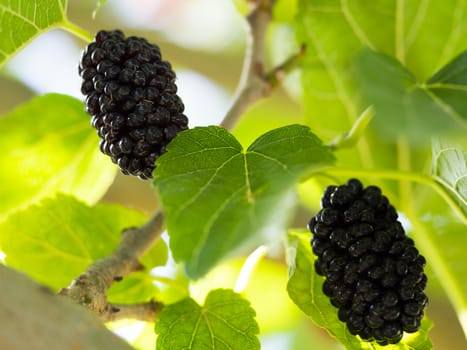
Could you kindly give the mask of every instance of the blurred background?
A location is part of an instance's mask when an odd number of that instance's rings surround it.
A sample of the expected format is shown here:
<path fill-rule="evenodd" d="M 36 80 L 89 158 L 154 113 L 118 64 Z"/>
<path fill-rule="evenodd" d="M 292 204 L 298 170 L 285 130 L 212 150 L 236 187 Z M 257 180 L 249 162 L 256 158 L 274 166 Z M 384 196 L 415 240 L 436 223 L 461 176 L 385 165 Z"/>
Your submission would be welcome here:
<path fill-rule="evenodd" d="M 218 124 L 231 104 L 240 75 L 243 61 L 246 28 L 243 18 L 237 11 L 232 0 L 108 0 L 93 18 L 92 14 L 96 5 L 96 0 L 69 0 L 68 15 L 71 21 L 93 33 L 101 29 L 121 29 L 128 35 L 144 36 L 151 42 L 160 46 L 164 60 L 170 60 L 177 74 L 177 85 L 192 127 Z M 63 31 L 53 30 L 42 35 L 32 42 L 0 71 L 0 115 L 36 95 L 52 92 L 67 94 L 82 99 L 77 68 L 81 51 L 87 43 Z M 288 299 L 286 293 L 287 270 L 284 262 L 266 259 L 259 265 L 246 292 L 257 311 L 262 333 L 262 349 L 325 349 L 337 349 L 341 348 L 323 331 L 313 326 Z M 247 146 L 254 139 L 265 131 L 283 125 L 303 122 L 298 81 L 299 73 L 294 71 L 286 80 L 283 87 L 277 89 L 269 99 L 262 101 L 249 110 L 234 131 L 240 142 Z M 452 308 L 444 295 L 437 293 L 435 298 L 431 297 L 428 314 L 436 323 L 430 334 L 436 349 L 465 350 L 465 339 Z M 150 183 L 119 174 L 102 201 L 118 203 L 150 213 L 159 205 Z M 284 59 L 298 47 L 294 40 L 293 30 L 288 24 L 277 21 L 269 27 L 267 49 L 267 63 L 270 67 Z M 234 260 L 225 263 L 200 282 L 192 287 L 192 293 L 202 301 L 207 289 L 218 287 L 230 287 L 239 271 L 242 261 Z M 124 325 L 132 332 L 120 332 L 130 339 L 138 338 L 137 343 L 142 349 L 151 339 L 152 331 L 145 328 L 143 324 Z M 299 207 L 292 226 L 303 228 L 312 214 L 308 209 Z M 146 336 L 138 335 L 141 330 Z"/>

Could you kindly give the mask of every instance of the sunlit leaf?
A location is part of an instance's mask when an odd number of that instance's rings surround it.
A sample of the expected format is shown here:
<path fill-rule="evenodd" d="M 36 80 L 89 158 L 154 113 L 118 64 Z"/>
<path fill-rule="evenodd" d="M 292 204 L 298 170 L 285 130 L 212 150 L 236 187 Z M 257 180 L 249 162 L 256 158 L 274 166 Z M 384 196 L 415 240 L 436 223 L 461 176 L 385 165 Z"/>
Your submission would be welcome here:
<path fill-rule="evenodd" d="M 247 15 L 249 11 L 248 1 L 246 0 L 233 0 L 233 3 L 237 11 L 242 15 Z"/>
<path fill-rule="evenodd" d="M 464 213 L 467 213 L 467 161 L 466 154 L 460 146 L 446 140 L 434 139 L 433 141 L 432 174 L 441 185 L 446 188 L 455 199 Z"/>
<path fill-rule="evenodd" d="M 274 288 L 264 289 L 265 285 L 285 286 L 287 282 L 287 267 L 281 262 L 263 258 L 255 266 L 249 277 L 245 288 L 240 293 L 250 301 L 252 306 L 256 312 L 256 319 L 261 328 L 263 334 L 287 330 L 295 326 L 298 320 L 302 317 L 300 312 L 288 297 L 285 288 Z M 217 266 L 201 279 L 190 284 L 190 296 L 196 300 L 203 300 L 212 289 L 219 288 L 236 288 L 241 270 L 245 263 L 245 258 L 236 258 L 227 260 Z M 274 304 L 274 308 L 271 308 L 271 304 Z"/>
<path fill-rule="evenodd" d="M 438 249 L 443 260 L 442 262 L 448 269 L 446 272 L 454 284 L 450 286 L 450 292 L 457 295 L 457 302 L 464 305 L 464 310 L 456 310 L 456 312 L 467 312 L 467 282 L 464 276 L 467 274 L 467 265 L 465 262 L 465 249 L 467 242 L 467 236 L 465 233 L 465 224 L 455 220 L 449 219 L 449 213 L 434 210 L 430 212 L 424 212 L 424 218 L 423 223 L 427 234 L 429 234 L 433 242 Z M 429 276 L 429 285 L 433 290 L 438 291 L 445 287 L 443 283 L 445 276 L 436 274 L 437 266 L 431 266 L 429 261 L 427 265 Z"/>
<path fill-rule="evenodd" d="M 232 131 L 232 133 L 241 145 L 246 149 L 257 138 L 261 135 L 273 129 L 293 124 L 299 124 L 303 123 L 303 118 L 302 111 L 294 104 L 289 101 L 277 97 L 266 103 L 256 103 L 243 114 L 241 119 Z"/>
<path fill-rule="evenodd" d="M 467 29 L 467 9 L 460 0 L 448 0 L 443 2 L 431 1 L 408 1 L 400 2 L 381 0 L 374 1 L 356 0 L 349 1 L 329 0 L 299 0 L 297 28 L 299 42 L 307 43 L 307 53 L 303 68 L 304 101 L 307 109 L 307 115 L 311 123 L 333 129 L 341 127 L 349 128 L 350 124 L 360 113 L 358 100 L 355 96 L 355 85 L 349 69 L 351 61 L 356 52 L 365 46 L 398 59 L 416 76 L 419 81 L 424 81 L 467 47 L 467 37 L 460 34 Z"/>
<path fill-rule="evenodd" d="M 171 305 L 165 306 L 157 319 L 155 329 L 158 335 L 156 348 L 162 350 L 174 350 L 178 349 L 195 350 L 221 349 L 242 350 L 251 350 L 260 349 L 260 344 L 257 336 L 259 329 L 254 317 L 256 312 L 250 307 L 249 302 L 231 290 L 225 289 L 217 289 L 210 292 L 206 298 L 203 306 L 198 305 L 193 299 L 188 298 Z"/>
<path fill-rule="evenodd" d="M 114 303 L 128 304 L 148 301 L 155 298 L 158 292 L 158 288 L 152 282 L 151 276 L 150 276 L 145 272 L 140 272 L 138 273 L 134 273 L 129 276 L 124 277 L 122 281 L 115 282 L 108 291 L 107 295 L 109 302 Z"/>
<path fill-rule="evenodd" d="M 158 159 L 154 183 L 159 190 L 164 209 L 167 215 L 167 224 L 172 252 L 176 260 L 185 262 L 188 274 L 193 278 L 200 277 L 223 258 L 255 247 L 271 239 L 281 233 L 291 208 L 291 191 L 295 183 L 306 174 L 317 168 L 332 162 L 333 156 L 329 149 L 305 126 L 291 125 L 271 131 L 260 137 L 245 151 L 234 137 L 224 129 L 217 127 L 199 127 L 182 133 L 169 144 L 167 153 Z"/>
<path fill-rule="evenodd" d="M 33 1 L 27 0 L 0 0 L 0 40 L 0 67 L 15 54 L 34 38 L 40 34 L 52 28 L 58 27 L 60 23 L 66 19 L 67 0 L 37 0 Z"/>
<path fill-rule="evenodd" d="M 131 344 L 135 349 L 139 350 L 142 350 L 153 349 L 156 342 L 156 336 L 154 330 L 154 324 L 152 323 L 146 323 L 146 324 L 140 334 L 132 341 L 131 340 Z"/>
<path fill-rule="evenodd" d="M 0 184 L 0 220 L 13 210 L 19 209 L 60 192 L 73 195 L 91 204 L 96 202 L 105 193 L 112 182 L 117 169 L 99 150 L 97 136 L 94 129 L 90 126 L 89 117 L 84 111 L 83 103 L 69 96 L 54 94 L 49 94 L 35 98 L 0 118 L 0 149 Z"/>
<path fill-rule="evenodd" d="M 275 2 L 273 9 L 273 20 L 276 21 L 290 21 L 294 20 L 295 17 L 297 12 L 297 6 L 298 0 L 279 0 Z"/>
<path fill-rule="evenodd" d="M 293 329 L 292 345 L 289 350 L 310 350 L 310 344 L 313 344 L 313 349 L 326 350 L 341 350 L 344 348 L 336 341 L 332 341 L 329 337 L 323 336 L 321 329 L 317 327 L 313 327 L 310 325 L 311 321 L 304 319 L 300 324 Z"/>
<path fill-rule="evenodd" d="M 44 199 L 42 202 L 10 215 L 7 220 L 0 225 L 0 248 L 6 255 L 6 264 L 25 272 L 38 281 L 56 289 L 69 285 L 72 279 L 80 275 L 94 260 L 106 256 L 115 249 L 120 239 L 121 231 L 125 228 L 142 224 L 146 218 L 140 212 L 115 205 L 101 204 L 90 207 L 72 197 L 58 194 L 55 198 Z M 157 244 L 166 245 L 161 239 Z M 156 248 L 161 252 L 165 248 Z"/>
<path fill-rule="evenodd" d="M 328 297 L 322 291 L 322 285 L 325 280 L 314 271 L 314 263 L 315 257 L 311 250 L 309 234 L 293 233 L 290 236 L 290 264 L 289 280 L 287 288 L 290 297 L 300 309 L 314 321 L 319 326 L 324 328 L 349 350 L 378 349 L 384 349 L 387 348 L 373 343 L 361 341 L 359 337 L 351 335 L 343 322 L 338 319 L 337 310 L 330 302 Z M 421 328 L 418 332 L 410 334 L 405 334 L 401 342 L 390 346 L 392 350 L 401 349 L 406 349 L 427 350 L 431 349 L 431 344 L 427 333 L 432 326 L 432 322 L 425 318 L 422 322 Z"/>

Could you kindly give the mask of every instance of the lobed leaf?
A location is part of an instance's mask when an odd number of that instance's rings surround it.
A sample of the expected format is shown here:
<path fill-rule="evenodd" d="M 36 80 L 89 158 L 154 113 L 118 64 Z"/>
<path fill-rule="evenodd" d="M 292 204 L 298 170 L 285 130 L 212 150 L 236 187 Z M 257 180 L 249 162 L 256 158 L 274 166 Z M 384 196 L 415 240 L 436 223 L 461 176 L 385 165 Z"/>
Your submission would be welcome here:
<path fill-rule="evenodd" d="M 158 335 L 156 347 L 161 350 L 176 350 L 180 349 L 193 350 L 221 349 L 238 350 L 251 350 L 260 349 L 260 343 L 257 337 L 259 329 L 255 319 L 255 312 L 250 306 L 249 302 L 231 290 L 225 289 L 217 289 L 210 292 L 207 296 L 203 306 L 198 305 L 193 299 L 187 298 L 174 304 L 165 306 L 156 321 L 155 330 Z"/>
<path fill-rule="evenodd" d="M 408 135 L 413 142 L 420 144 L 427 141 L 430 136 L 445 134 L 458 134 L 467 132 L 467 105 L 464 101 L 467 97 L 467 84 L 462 85 L 462 80 L 455 77 L 467 68 L 467 60 L 455 60 L 462 63 L 450 64 L 431 79 L 431 83 L 425 84 L 420 82 L 398 61 L 386 55 L 366 49 L 361 51 L 355 58 L 356 75 L 366 101 L 374 105 L 376 112 L 375 125 L 380 134 L 388 140 L 396 140 L 403 134 Z M 452 84 L 441 82 L 450 79 L 458 84 L 455 90 Z M 453 87 L 447 90 L 447 86 Z"/>
<path fill-rule="evenodd" d="M 298 42 L 307 44 L 307 50 L 304 62 L 302 80 L 307 121 L 313 126 L 328 131 L 340 131 L 348 129 L 361 111 L 367 104 L 360 105 L 356 90 L 355 77 L 349 68 L 354 55 L 364 46 L 398 59 L 420 81 L 424 81 L 467 47 L 467 37 L 461 34 L 467 29 L 467 8 L 462 1 L 454 0 L 438 1 L 408 1 L 400 2 L 381 0 L 372 1 L 358 0 L 299 0 L 296 25 Z"/>
<path fill-rule="evenodd" d="M 436 102 L 442 107 L 446 109 L 451 116 L 451 118 L 459 120 L 459 123 L 466 123 L 467 115 L 467 106 L 465 102 L 467 98 L 467 51 L 464 51 L 441 69 L 432 77 L 425 84 L 427 91 Z"/>
<path fill-rule="evenodd" d="M 0 221 L 13 211 L 20 209 L 61 192 L 72 195 L 91 204 L 101 198 L 113 181 L 117 168 L 99 151 L 98 138 L 94 129 L 90 126 L 89 117 L 84 111 L 83 103 L 69 96 L 56 94 L 48 94 L 35 98 L 0 118 L 0 133 L 5 136 L 0 138 L 0 181 L 1 185 L 0 190 Z"/>
<path fill-rule="evenodd" d="M 312 170 L 332 162 L 334 157 L 331 152 L 306 126 L 290 125 L 269 132 L 260 137 L 245 151 L 234 137 L 221 127 L 199 127 L 182 133 L 169 144 L 167 153 L 158 159 L 154 183 L 158 188 L 167 218 L 167 226 L 170 237 L 171 250 L 176 260 L 185 262 L 188 275 L 193 278 L 200 277 L 222 259 L 253 248 L 275 237 L 282 232 L 291 208 L 291 191 L 297 181 Z"/>
<path fill-rule="evenodd" d="M 349 350 L 378 349 L 387 349 L 388 347 L 380 346 L 376 344 L 362 341 L 359 337 L 351 335 L 347 329 L 344 323 L 339 320 L 337 314 L 337 309 L 331 305 L 329 299 L 322 291 L 322 285 L 325 279 L 314 271 L 314 263 L 315 257 L 311 250 L 309 234 L 295 233 L 290 233 L 289 238 L 289 247 L 290 257 L 289 266 L 290 270 L 287 288 L 290 297 L 298 307 L 318 325 L 326 330 Z M 427 350 L 432 349 L 431 342 L 428 337 L 428 331 L 432 326 L 432 322 L 424 317 L 421 328 L 418 332 L 410 334 L 405 334 L 401 342 L 393 344 L 389 347 L 392 350 L 400 349 Z"/>
<path fill-rule="evenodd" d="M 62 22 L 66 20 L 66 11 L 69 0 L 37 0 L 33 1 L 25 0 L 0 0 L 0 34 L 0 64 L 0 68 L 12 57 L 28 43 L 37 36 L 50 29 L 58 27 Z"/>
<path fill-rule="evenodd" d="M 45 199 L 40 203 L 10 215 L 8 219 L 0 224 L 0 248 L 6 255 L 6 264 L 24 272 L 34 279 L 55 289 L 66 286 L 81 273 L 94 261 L 111 253 L 119 242 L 121 231 L 127 227 L 140 225 L 147 219 L 140 212 L 115 205 L 101 204 L 91 207 L 69 196 L 60 194 L 53 198 Z M 163 265 L 167 257 L 165 243 L 161 240 L 153 247 L 160 252 L 165 252 L 157 262 L 152 258 L 153 263 Z M 152 287 L 152 282 L 142 275 L 139 282 L 147 284 L 139 286 L 143 289 Z"/>

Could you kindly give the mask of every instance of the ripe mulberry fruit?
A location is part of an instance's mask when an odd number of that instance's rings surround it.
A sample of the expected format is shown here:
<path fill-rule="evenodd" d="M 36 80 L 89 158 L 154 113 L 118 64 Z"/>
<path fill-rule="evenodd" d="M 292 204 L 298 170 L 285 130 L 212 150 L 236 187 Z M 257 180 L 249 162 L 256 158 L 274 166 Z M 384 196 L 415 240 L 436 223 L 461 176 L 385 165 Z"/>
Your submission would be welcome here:
<path fill-rule="evenodd" d="M 94 41 L 84 49 L 79 67 L 79 73 L 82 78 L 81 91 L 86 97 L 86 111 L 92 116 L 91 123 L 101 138 L 100 148 L 103 153 L 111 157 L 112 161 L 119 166 L 123 174 L 137 176 L 142 179 L 151 179 L 156 160 L 165 150 L 167 145 L 179 132 L 188 128 L 188 118 L 183 114 L 184 106 L 177 92 L 175 81 L 176 76 L 168 62 L 162 60 L 159 47 L 149 43 L 146 39 L 132 36 L 126 38 L 120 30 L 101 31 L 96 34 Z"/>
<path fill-rule="evenodd" d="M 381 345 L 393 344 L 400 341 L 404 332 L 416 332 L 419 328 L 428 300 L 424 292 L 428 278 L 424 275 L 425 259 L 417 250 L 412 239 L 406 236 L 395 209 L 377 186 L 364 187 L 358 179 L 351 179 L 344 185 L 327 187 L 322 198 L 322 209 L 310 221 L 308 227 L 313 234 L 311 241 L 312 251 L 318 257 L 315 263 L 315 272 L 325 277 L 323 291 L 330 299 L 331 304 L 338 309 L 338 318 L 347 325 L 349 332 L 354 335 L 359 335 L 364 341 L 375 341 Z"/>

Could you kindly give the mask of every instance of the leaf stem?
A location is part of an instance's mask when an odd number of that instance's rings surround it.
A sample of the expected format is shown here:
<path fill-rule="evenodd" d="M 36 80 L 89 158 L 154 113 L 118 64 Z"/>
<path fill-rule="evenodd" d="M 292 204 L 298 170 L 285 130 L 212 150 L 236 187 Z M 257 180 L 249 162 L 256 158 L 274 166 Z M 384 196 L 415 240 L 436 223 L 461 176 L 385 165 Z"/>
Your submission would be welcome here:
<path fill-rule="evenodd" d="M 340 135 L 327 144 L 334 150 L 353 147 L 359 140 L 362 136 L 367 126 L 374 116 L 375 115 L 375 111 L 373 106 L 369 106 L 358 118 L 353 124 L 350 130 Z"/>
<path fill-rule="evenodd" d="M 84 41 L 89 42 L 93 41 L 93 35 L 81 27 L 69 21 L 68 19 L 64 18 L 61 22 L 59 27 L 78 37 Z"/>
<path fill-rule="evenodd" d="M 466 215 L 459 206 L 452 198 L 444 187 L 440 183 L 430 176 L 412 172 L 395 170 L 379 169 L 364 169 L 342 168 L 331 168 L 323 171 L 322 175 L 333 176 L 360 177 L 371 177 L 395 180 L 405 180 L 425 185 L 430 187 L 440 195 L 461 220 L 462 222 L 467 224 L 467 217 Z"/>
<path fill-rule="evenodd" d="M 261 260 L 265 255 L 267 251 L 267 247 L 263 245 L 255 250 L 248 256 L 243 265 L 238 276 L 234 290 L 237 293 L 242 293 L 245 289 L 256 267 Z"/>
<path fill-rule="evenodd" d="M 397 154 L 398 170 L 406 173 L 410 173 L 411 169 L 411 156 L 410 147 L 408 141 L 407 136 L 403 135 L 399 137 L 396 146 L 397 150 Z M 411 205 L 412 193 L 412 185 L 406 178 L 402 178 L 399 182 L 399 195 L 401 207 L 403 208 L 403 211 L 407 211 L 407 207 Z"/>

